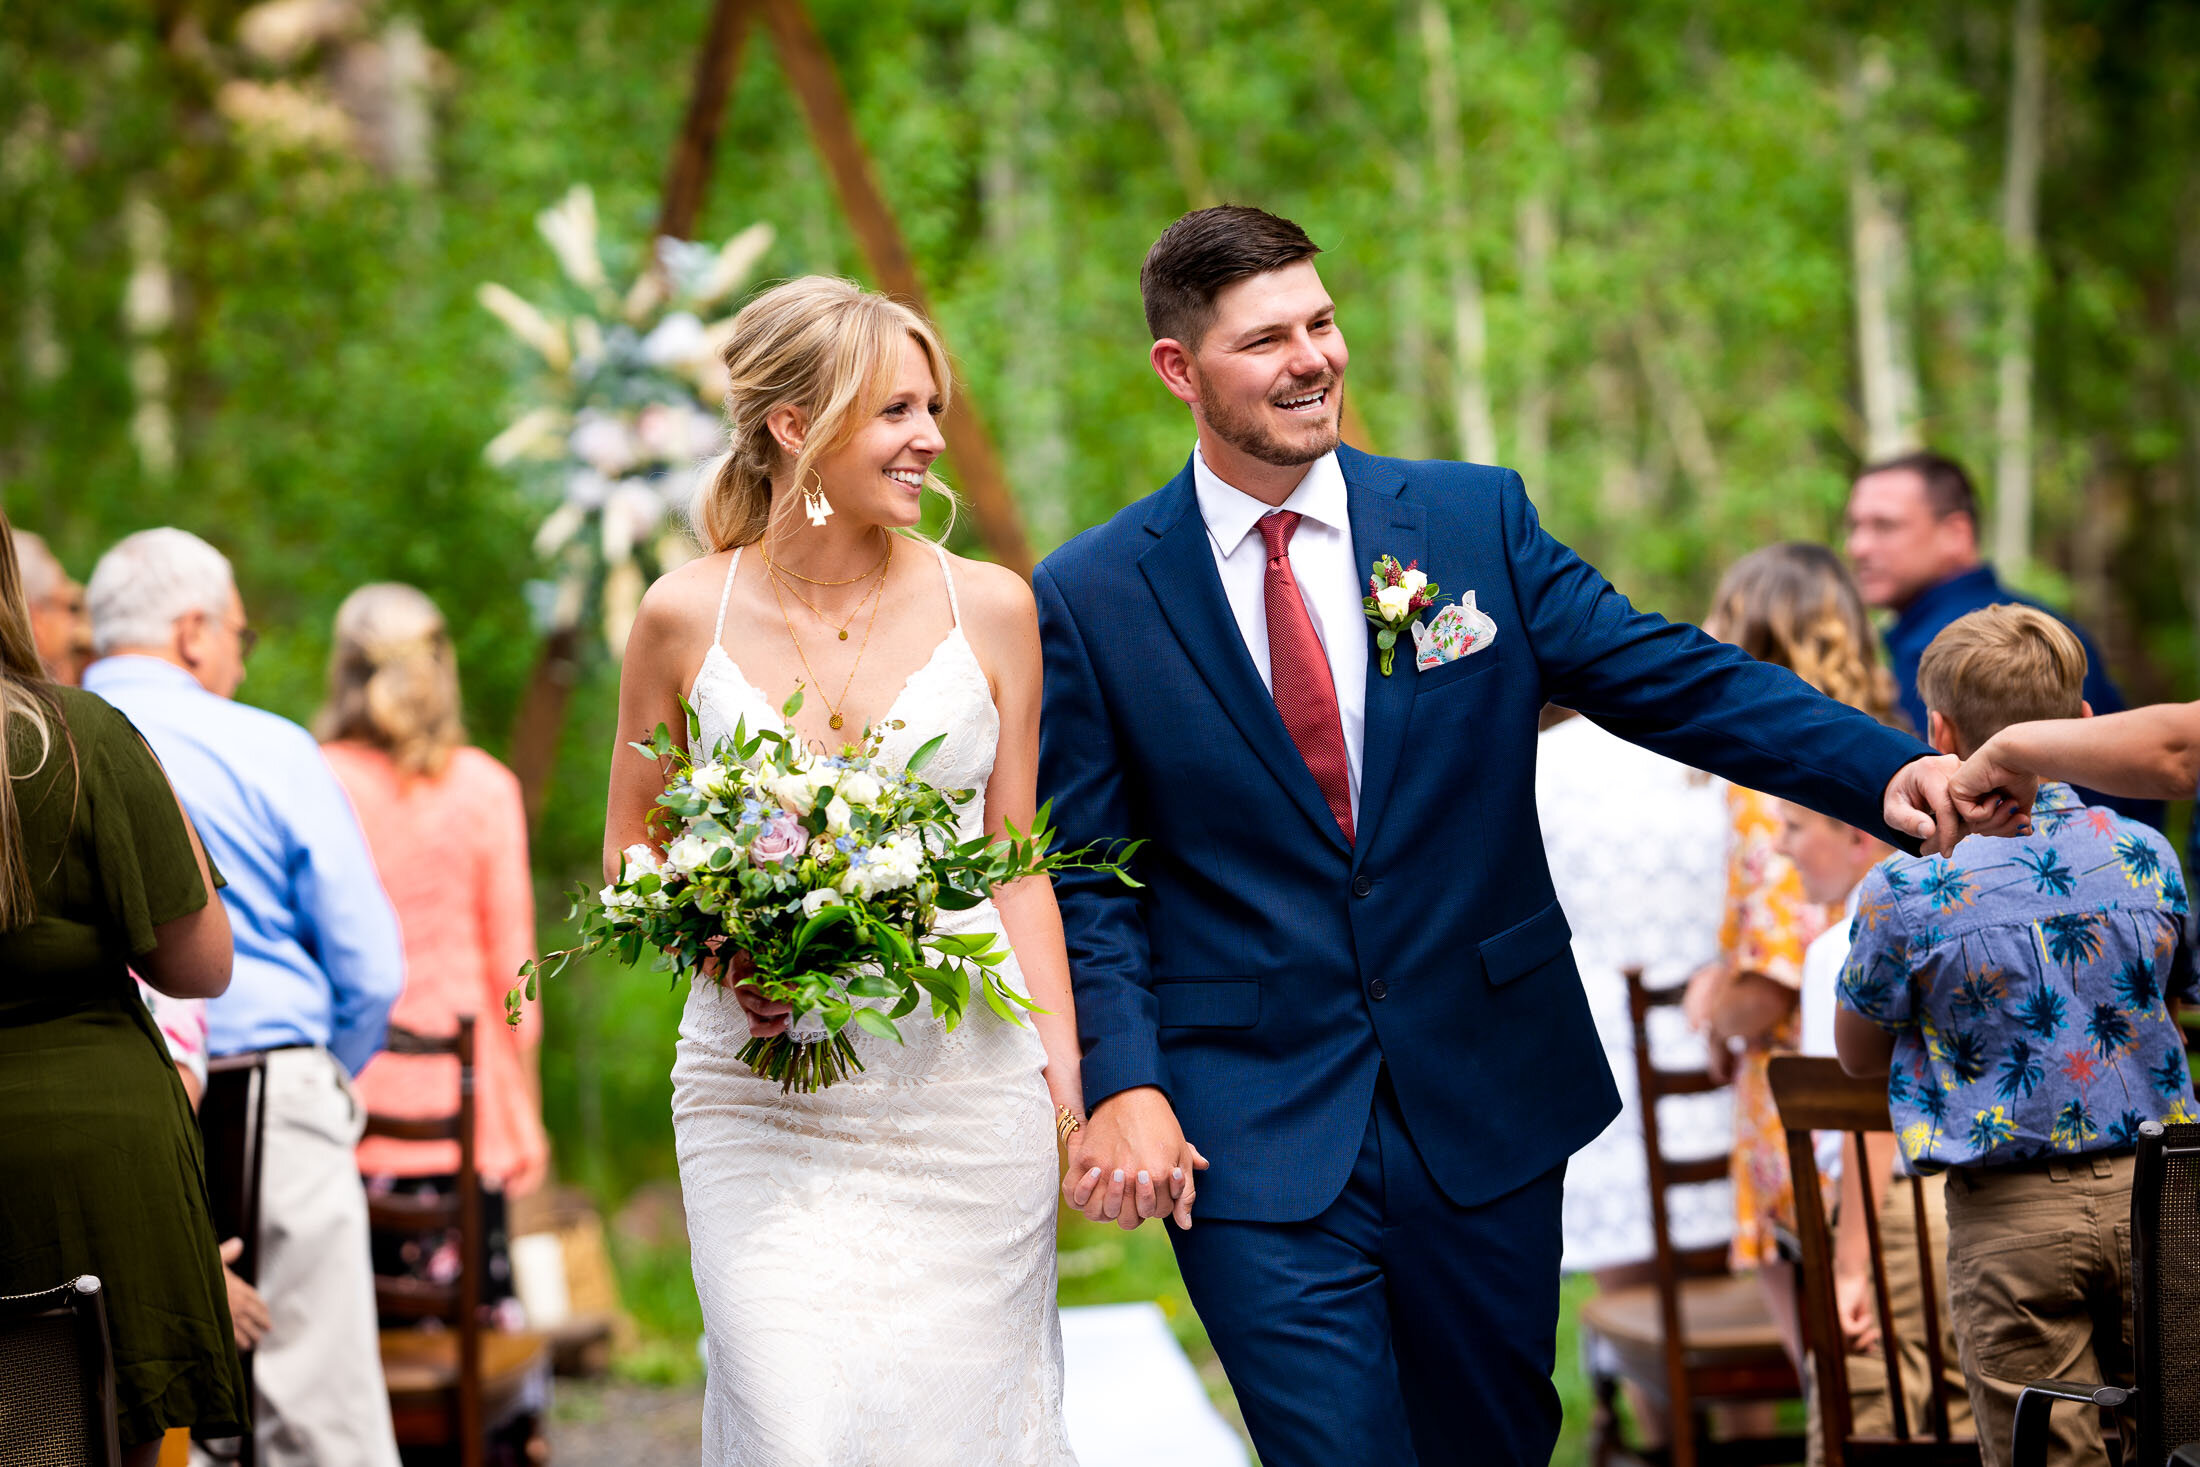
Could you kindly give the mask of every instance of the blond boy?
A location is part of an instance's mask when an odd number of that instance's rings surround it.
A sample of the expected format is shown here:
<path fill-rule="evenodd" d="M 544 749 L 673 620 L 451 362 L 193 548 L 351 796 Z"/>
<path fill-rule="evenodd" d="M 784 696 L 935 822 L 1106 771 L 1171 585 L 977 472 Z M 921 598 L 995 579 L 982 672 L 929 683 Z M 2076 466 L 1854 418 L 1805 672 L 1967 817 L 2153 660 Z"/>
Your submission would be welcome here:
<path fill-rule="evenodd" d="M 1841 1061 L 1853 1074 L 1888 1073 L 1890 1106 L 1903 1152 L 1918 1171 L 1946 1173 L 1952 1323 L 1988 1467 L 2007 1462 L 2016 1398 L 2029 1381 L 2054 1374 L 2131 1385 L 2128 1347 L 2130 1155 L 2143 1122 L 2191 1117 L 2194 1098 L 2181 1035 L 2165 1002 L 2188 896 L 2171 847 L 2156 831 L 2080 801 L 2067 784 L 2041 785 L 2027 837 L 1967 840 L 1949 858 L 1888 858 L 1863 883 L 1835 1029 Z M 1934 746 L 1966 757 L 2007 724 L 2084 715 L 2085 653 L 2062 624 L 2031 608 L 2003 604 L 1954 621 L 1925 651 L 1918 675 Z M 2068 1410 L 2054 1417 L 2053 1463 L 2092 1465 L 2107 1461 L 2095 1413 Z"/>

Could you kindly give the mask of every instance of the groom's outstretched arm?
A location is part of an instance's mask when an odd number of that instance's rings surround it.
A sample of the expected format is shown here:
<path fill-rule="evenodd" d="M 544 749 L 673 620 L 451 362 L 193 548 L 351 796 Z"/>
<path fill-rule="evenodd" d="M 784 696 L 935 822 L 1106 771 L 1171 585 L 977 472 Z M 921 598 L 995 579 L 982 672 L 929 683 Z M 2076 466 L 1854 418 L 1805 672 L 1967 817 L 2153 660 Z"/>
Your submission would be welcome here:
<path fill-rule="evenodd" d="M 1105 873 L 1070 871 L 1056 877 L 1056 891 L 1065 933 L 1083 1060 L 1083 1088 L 1089 1108 L 1124 1090 L 1149 1086 L 1167 1092 L 1168 1082 L 1158 1039 L 1158 1003 L 1152 991 L 1148 939 L 1138 894 Z M 1065 848 L 1138 837 L 1114 728 L 1082 633 L 1048 566 L 1042 564 L 1033 575 L 1044 657 L 1039 780 L 1040 797 L 1052 802 L 1052 821 Z"/>
<path fill-rule="evenodd" d="M 1883 818 L 1889 783 L 1910 762 L 1935 755 L 1929 746 L 1821 693 L 1784 668 L 1767 665 L 1691 626 L 1638 610 L 1595 569 L 1543 529 L 1517 475 L 1509 473 L 1500 511 L 1518 604 L 1529 621 L 1527 647 L 1538 663 L 1547 699 L 1590 716 L 1616 733 L 1684 763 L 1813 808 L 1914 852 L 1919 848 L 1919 831 L 1890 829 Z"/>

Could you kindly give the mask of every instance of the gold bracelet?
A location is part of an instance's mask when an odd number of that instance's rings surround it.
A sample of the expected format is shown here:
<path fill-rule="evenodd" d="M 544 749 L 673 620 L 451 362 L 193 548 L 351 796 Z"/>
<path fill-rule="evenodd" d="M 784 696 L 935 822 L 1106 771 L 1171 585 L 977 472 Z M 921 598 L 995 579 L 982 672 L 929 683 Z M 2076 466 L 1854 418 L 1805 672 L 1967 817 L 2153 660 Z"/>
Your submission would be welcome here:
<path fill-rule="evenodd" d="M 1066 1104 L 1058 1107 L 1055 1120 L 1059 1143 L 1066 1144 L 1071 1135 L 1082 1129 L 1082 1121 Z"/>

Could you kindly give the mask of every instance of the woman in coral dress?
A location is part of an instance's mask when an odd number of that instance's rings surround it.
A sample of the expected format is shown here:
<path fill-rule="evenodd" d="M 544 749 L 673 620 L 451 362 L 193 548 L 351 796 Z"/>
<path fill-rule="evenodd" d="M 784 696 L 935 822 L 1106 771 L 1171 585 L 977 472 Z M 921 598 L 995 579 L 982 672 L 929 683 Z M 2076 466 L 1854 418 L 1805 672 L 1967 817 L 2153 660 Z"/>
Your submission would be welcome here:
<path fill-rule="evenodd" d="M 490 755 L 463 744 L 455 659 L 443 618 L 428 597 L 408 586 L 381 583 L 356 590 L 339 608 L 328 701 L 317 724 L 326 757 L 351 798 L 402 929 L 407 963 L 406 985 L 391 1014 L 391 1026 L 431 1036 L 455 1034 L 462 1013 L 476 1016 L 477 1154 L 492 1242 L 502 1231 L 503 1198 L 533 1189 L 545 1175 L 549 1151 L 541 1122 L 536 1057 L 539 1017 L 531 1004 L 519 1029 L 507 1027 L 503 997 L 521 964 L 535 955 L 534 913 L 524 812 L 517 779 Z M 354 1082 L 364 1106 L 378 1113 L 407 1117 L 449 1114 L 458 1102 L 456 1067 L 445 1057 L 383 1053 Z M 359 1165 L 371 1189 L 437 1190 L 458 1172 L 457 1144 L 368 1138 L 358 1148 Z M 457 1255 L 426 1238 L 408 1246 L 400 1263 L 433 1275 L 449 1271 Z M 490 1262 L 487 1297 L 509 1294 L 508 1270 L 497 1249 Z"/>

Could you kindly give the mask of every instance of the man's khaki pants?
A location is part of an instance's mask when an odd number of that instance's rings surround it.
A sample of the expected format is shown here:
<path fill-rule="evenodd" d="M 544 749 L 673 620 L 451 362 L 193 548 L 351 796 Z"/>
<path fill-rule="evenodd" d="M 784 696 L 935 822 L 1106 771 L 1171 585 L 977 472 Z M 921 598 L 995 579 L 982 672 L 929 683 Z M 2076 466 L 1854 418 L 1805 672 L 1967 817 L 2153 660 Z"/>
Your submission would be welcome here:
<path fill-rule="evenodd" d="M 254 1354 L 254 1417 L 260 1461 L 268 1467 L 399 1467 L 381 1363 L 364 1190 L 353 1157 L 365 1121 L 340 1064 L 323 1050 L 302 1048 L 269 1052 L 257 1288 L 265 1298 L 273 1323 Z"/>
<path fill-rule="evenodd" d="M 2016 1402 L 2024 1386 L 2047 1377 L 2132 1386 L 2129 1237 L 2132 1157 L 2096 1155 L 2016 1168 L 1954 1168 L 1948 1172 L 1947 1204 L 1955 1329 L 1987 1467 L 2008 1463 Z M 2090 1408 L 2065 1405 L 2052 1413 L 2051 1467 L 2096 1467 L 2107 1462 L 2098 1413 Z"/>
<path fill-rule="evenodd" d="M 1907 1424 L 1912 1436 L 1929 1436 L 1928 1405 L 1931 1389 L 1926 1346 L 1922 1278 L 1916 1246 L 1915 1203 L 1909 1179 L 1896 1176 L 1878 1213 L 1891 1316 L 1897 1338 Z M 1970 1436 L 1973 1415 L 1952 1332 L 1946 1263 L 1948 1230 L 1943 1179 L 1935 1176 L 1922 1181 L 1932 1248 L 1943 1354 L 1942 1399 L 1947 1403 L 1951 1436 Z M 1855 1436 L 1893 1436 L 1894 1418 L 1883 1355 L 1875 1353 L 1845 1357 Z M 1813 1389 L 1810 1405 L 1808 1460 L 1813 1467 L 1823 1459 L 1819 1404 Z"/>

